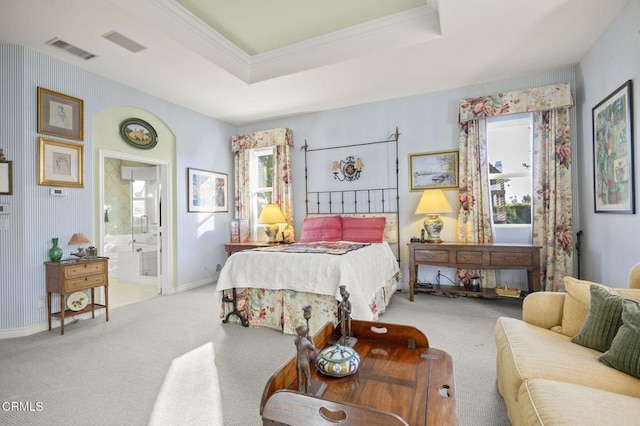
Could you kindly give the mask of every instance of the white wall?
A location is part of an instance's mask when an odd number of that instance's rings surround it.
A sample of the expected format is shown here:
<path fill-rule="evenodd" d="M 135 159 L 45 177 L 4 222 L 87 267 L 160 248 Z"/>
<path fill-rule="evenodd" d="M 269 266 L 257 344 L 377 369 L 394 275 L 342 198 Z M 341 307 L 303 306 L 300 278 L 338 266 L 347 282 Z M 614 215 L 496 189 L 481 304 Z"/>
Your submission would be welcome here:
<path fill-rule="evenodd" d="M 605 34 L 593 47 L 577 67 L 579 124 L 579 157 L 577 165 L 579 172 L 579 214 L 584 234 L 582 246 L 581 266 L 583 278 L 617 287 L 627 287 L 628 274 L 632 266 L 640 261 L 640 218 L 637 214 L 612 214 L 594 213 L 594 179 L 592 125 L 592 108 L 628 80 L 633 80 L 634 122 L 633 133 L 635 140 L 634 154 L 635 172 L 635 206 L 638 213 L 638 190 L 639 184 L 640 150 L 638 146 L 640 119 L 639 93 L 640 81 L 640 0 L 631 0 Z"/>

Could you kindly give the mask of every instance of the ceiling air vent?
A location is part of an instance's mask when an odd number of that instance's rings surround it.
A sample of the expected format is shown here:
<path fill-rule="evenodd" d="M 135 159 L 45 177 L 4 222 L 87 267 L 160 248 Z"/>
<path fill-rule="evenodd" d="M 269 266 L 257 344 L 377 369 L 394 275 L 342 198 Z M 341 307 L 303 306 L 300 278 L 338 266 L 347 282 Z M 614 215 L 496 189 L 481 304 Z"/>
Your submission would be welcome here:
<path fill-rule="evenodd" d="M 54 38 L 46 42 L 45 44 L 58 48 L 81 58 L 88 60 L 97 56 L 95 55 L 75 46 L 72 45 L 58 38 Z"/>
<path fill-rule="evenodd" d="M 141 51 L 146 49 L 146 47 L 141 45 L 116 31 L 112 31 L 101 36 L 102 37 L 134 53 Z"/>

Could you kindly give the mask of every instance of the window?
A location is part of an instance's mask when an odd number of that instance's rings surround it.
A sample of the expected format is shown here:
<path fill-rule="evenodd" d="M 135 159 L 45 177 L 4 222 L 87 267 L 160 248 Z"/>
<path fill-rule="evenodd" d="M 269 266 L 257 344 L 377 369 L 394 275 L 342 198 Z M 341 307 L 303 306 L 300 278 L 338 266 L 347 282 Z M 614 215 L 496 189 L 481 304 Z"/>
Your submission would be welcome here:
<path fill-rule="evenodd" d="M 264 232 L 259 232 L 263 227 L 263 225 L 256 223 L 264 205 L 274 202 L 273 192 L 273 155 L 274 151 L 272 147 L 266 148 L 251 149 L 249 180 L 251 196 L 250 221 L 252 225 L 251 236 L 253 241 L 258 241 L 260 236 L 264 235 Z"/>
<path fill-rule="evenodd" d="M 532 119 L 530 114 L 498 119 L 491 119 L 487 121 L 487 142 L 492 210 L 493 225 L 531 225 L 532 187 Z"/>

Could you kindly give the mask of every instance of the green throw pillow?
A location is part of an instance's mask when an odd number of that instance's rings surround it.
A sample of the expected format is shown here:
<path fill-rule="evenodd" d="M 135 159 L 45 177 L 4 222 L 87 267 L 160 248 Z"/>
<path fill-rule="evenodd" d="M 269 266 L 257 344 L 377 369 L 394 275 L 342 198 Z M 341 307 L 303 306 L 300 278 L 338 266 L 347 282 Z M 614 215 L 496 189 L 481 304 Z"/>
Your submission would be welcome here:
<path fill-rule="evenodd" d="M 610 349 L 600 356 L 598 360 L 611 367 L 626 373 L 640 379 L 640 306 L 636 301 L 628 299 L 623 302 L 623 311 L 622 316 L 623 324 L 614 338 Z"/>
<path fill-rule="evenodd" d="M 587 347 L 603 352 L 608 350 L 622 323 L 622 301 L 626 298 L 612 294 L 602 287 L 590 285 L 590 307 L 585 322 L 582 326 L 578 335 L 572 338 L 572 342 Z"/>

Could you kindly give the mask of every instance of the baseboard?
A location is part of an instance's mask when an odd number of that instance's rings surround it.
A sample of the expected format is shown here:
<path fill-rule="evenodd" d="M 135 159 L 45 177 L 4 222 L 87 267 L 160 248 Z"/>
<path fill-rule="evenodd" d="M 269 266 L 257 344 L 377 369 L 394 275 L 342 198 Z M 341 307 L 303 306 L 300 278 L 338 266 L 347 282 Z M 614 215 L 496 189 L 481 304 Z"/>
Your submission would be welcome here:
<path fill-rule="evenodd" d="M 36 324 L 28 327 L 5 330 L 0 330 L 0 340 L 27 336 L 49 330 L 48 329 L 48 323 L 45 321 L 44 323 Z M 71 317 L 65 318 L 65 326 L 79 320 L 92 319 L 91 313 L 88 312 L 84 314 Z M 51 331 L 60 334 L 59 329 L 61 324 L 59 318 L 55 317 L 52 320 L 52 327 Z M 95 318 L 104 315 L 104 309 L 95 310 Z"/>
<path fill-rule="evenodd" d="M 48 322 L 37 324 L 28 327 L 0 330 L 0 340 L 27 336 L 48 330 Z M 190 290 L 207 285 L 215 284 L 215 281 L 210 279 L 206 279 L 174 287 L 175 291 L 169 294 L 174 294 Z M 66 319 L 65 325 L 77 320 L 91 319 L 91 313 L 87 313 L 82 315 L 77 316 Z M 52 331 L 60 328 L 60 321 L 54 317 L 52 325 Z M 96 317 L 104 315 L 104 309 L 95 310 L 95 315 Z"/>
<path fill-rule="evenodd" d="M 204 279 L 206 280 L 202 280 L 190 283 L 180 285 L 174 288 L 176 289 L 175 293 L 178 293 L 190 290 L 207 285 L 210 285 L 215 283 L 216 282 L 210 279 Z"/>

